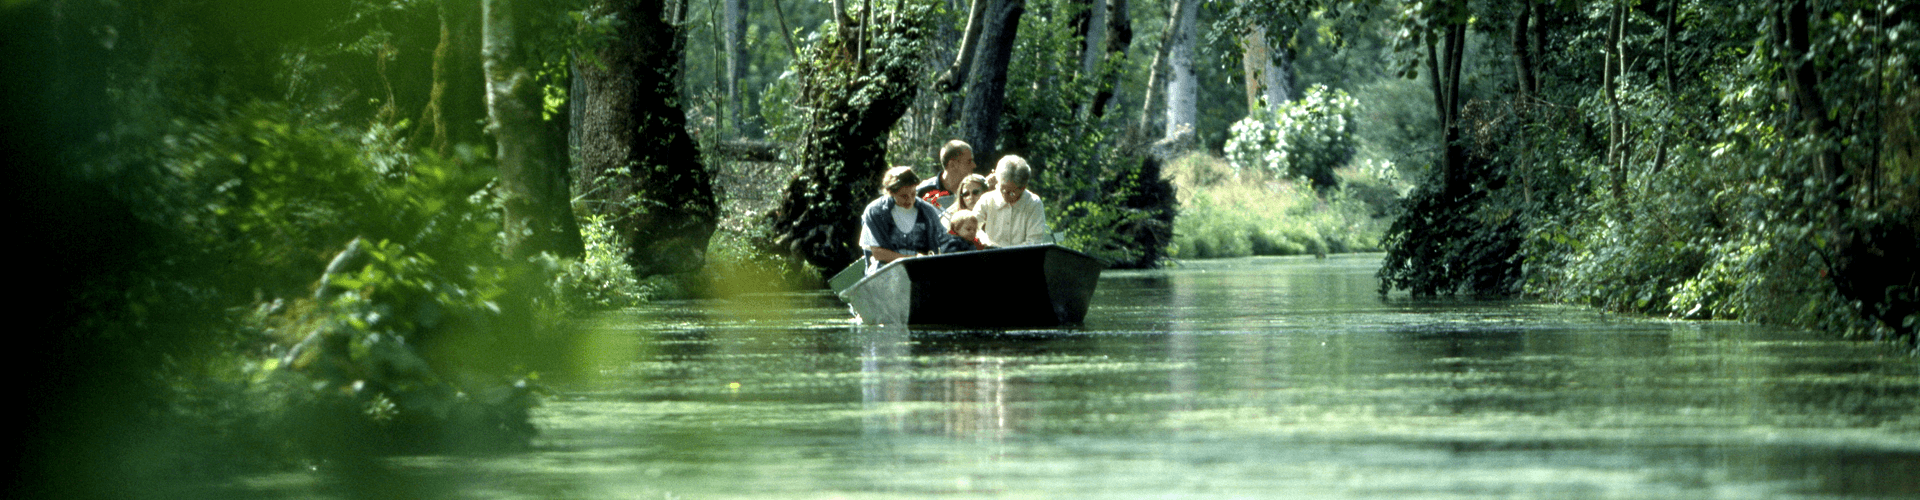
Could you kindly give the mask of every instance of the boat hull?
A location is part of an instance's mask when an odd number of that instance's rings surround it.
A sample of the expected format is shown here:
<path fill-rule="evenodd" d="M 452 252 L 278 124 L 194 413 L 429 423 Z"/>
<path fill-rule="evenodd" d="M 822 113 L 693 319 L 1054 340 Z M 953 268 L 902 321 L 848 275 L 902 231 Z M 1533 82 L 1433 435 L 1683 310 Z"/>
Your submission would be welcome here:
<path fill-rule="evenodd" d="M 968 327 L 1010 327 L 1075 325 L 1083 322 L 1103 264 L 1093 257 L 1055 245 L 1032 245 L 905 259 L 889 264 L 839 293 L 867 323 L 881 324 L 944 325 Z"/>

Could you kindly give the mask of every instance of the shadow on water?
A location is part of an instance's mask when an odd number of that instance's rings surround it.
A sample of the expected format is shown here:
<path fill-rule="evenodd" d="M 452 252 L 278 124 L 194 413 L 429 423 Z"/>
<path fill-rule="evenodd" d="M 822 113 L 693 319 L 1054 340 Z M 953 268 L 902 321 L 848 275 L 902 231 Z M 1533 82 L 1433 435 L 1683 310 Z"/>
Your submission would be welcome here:
<path fill-rule="evenodd" d="M 1885 347 L 1824 339 L 1798 331 L 1728 323 L 1685 323 L 1610 316 L 1576 308 L 1511 301 L 1383 299 L 1375 291 L 1376 257 L 1257 259 L 1191 263 L 1170 270 L 1107 272 L 1086 324 L 1075 328 L 999 331 L 854 327 L 842 305 L 823 293 L 771 294 L 730 300 L 668 303 L 598 317 L 573 372 L 537 416 L 543 433 L 532 452 L 490 457 L 411 457 L 381 461 L 374 481 L 352 490 L 300 473 L 258 479 L 232 487 L 255 496 L 377 497 L 381 491 L 412 497 L 604 498 L 857 498 L 992 497 L 1403 498 L 1407 497 L 1620 498 L 1913 497 L 1920 492 L 1920 364 Z"/>

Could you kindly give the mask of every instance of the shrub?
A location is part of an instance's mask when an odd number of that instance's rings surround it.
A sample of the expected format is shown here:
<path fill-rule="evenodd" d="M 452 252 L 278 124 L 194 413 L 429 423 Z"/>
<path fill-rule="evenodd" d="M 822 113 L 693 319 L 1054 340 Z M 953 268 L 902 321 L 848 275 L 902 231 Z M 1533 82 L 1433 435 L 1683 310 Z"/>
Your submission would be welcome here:
<path fill-rule="evenodd" d="M 1303 255 L 1377 250 L 1386 220 L 1373 215 L 1389 211 L 1386 207 L 1371 205 L 1365 200 L 1339 190 L 1322 197 L 1295 180 L 1249 180 L 1221 174 L 1229 169 L 1221 159 L 1204 155 L 1191 155 L 1176 161 L 1168 175 L 1178 187 L 1182 208 L 1174 223 L 1173 253 L 1176 258 L 1215 258 L 1263 255 Z M 1342 169 L 1340 175 L 1398 190 L 1397 185 L 1356 170 Z M 1397 197 L 1385 202 L 1397 203 Z"/>
<path fill-rule="evenodd" d="M 1358 106 L 1357 101 L 1343 91 L 1316 85 L 1307 89 L 1299 101 L 1259 109 L 1232 126 L 1225 150 L 1228 161 L 1237 171 L 1256 172 L 1283 178 L 1302 177 L 1310 179 L 1316 188 L 1322 189 L 1337 186 L 1338 181 L 1332 171 L 1351 160 L 1356 149 L 1354 113 Z"/>
<path fill-rule="evenodd" d="M 641 284 L 632 268 L 623 257 L 629 250 L 609 218 L 602 215 L 590 215 L 581 220 L 580 228 L 585 252 L 577 259 L 558 260 L 549 254 L 542 254 L 554 272 L 550 285 L 562 311 L 576 311 L 620 308 L 636 305 L 650 298 L 652 290 Z"/>

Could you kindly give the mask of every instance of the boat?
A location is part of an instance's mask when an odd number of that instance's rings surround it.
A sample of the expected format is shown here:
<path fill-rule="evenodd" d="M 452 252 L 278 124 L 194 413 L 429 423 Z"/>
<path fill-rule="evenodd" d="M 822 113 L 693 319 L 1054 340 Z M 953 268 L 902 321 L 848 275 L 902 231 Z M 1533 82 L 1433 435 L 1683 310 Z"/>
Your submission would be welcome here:
<path fill-rule="evenodd" d="M 848 303 L 864 324 L 940 325 L 964 327 L 1043 327 L 1082 324 L 1104 264 L 1091 256 L 1053 244 L 1036 244 L 903 259 L 887 264 L 836 293 Z"/>

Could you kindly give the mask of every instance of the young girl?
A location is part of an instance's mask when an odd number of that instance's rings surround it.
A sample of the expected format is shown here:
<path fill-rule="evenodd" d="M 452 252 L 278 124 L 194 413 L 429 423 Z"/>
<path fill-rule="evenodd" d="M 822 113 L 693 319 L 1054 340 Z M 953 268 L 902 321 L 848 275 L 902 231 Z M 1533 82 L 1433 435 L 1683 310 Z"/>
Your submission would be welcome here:
<path fill-rule="evenodd" d="M 973 211 L 977 213 L 977 208 L 980 198 L 992 189 L 986 184 L 986 178 L 977 174 L 967 176 L 962 182 L 960 189 L 953 198 L 952 205 L 946 208 L 942 222 L 951 229 L 951 222 L 952 214 L 961 211 Z"/>

